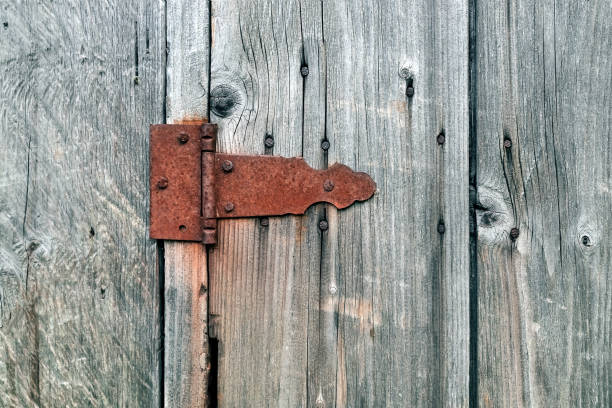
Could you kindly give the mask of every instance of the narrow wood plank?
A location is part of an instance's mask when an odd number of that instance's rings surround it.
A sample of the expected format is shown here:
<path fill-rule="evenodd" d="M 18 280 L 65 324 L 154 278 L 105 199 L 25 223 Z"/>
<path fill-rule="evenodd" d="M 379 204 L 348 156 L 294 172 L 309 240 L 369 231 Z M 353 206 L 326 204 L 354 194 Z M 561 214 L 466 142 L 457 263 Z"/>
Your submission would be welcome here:
<path fill-rule="evenodd" d="M 371 201 L 340 212 L 329 210 L 330 240 L 329 267 L 336 269 L 338 300 L 328 312 L 338 315 L 336 397 L 323 395 L 319 400 L 328 405 L 401 407 L 468 406 L 468 311 L 469 295 L 468 144 L 468 97 L 467 1 L 374 2 L 365 0 L 324 2 L 322 19 L 327 51 L 327 136 L 330 140 L 329 163 L 340 161 L 371 174 L 378 185 L 378 193 Z M 438 145 L 437 138 L 443 132 L 445 136 L 444 144 Z"/>
<path fill-rule="evenodd" d="M 372 173 L 379 184 L 379 194 L 371 201 L 340 213 L 325 207 L 312 209 L 305 218 L 289 217 L 270 219 L 268 228 L 255 220 L 221 221 L 219 246 L 211 253 L 211 324 L 220 343 L 219 406 L 399 406 L 467 406 L 469 242 L 467 144 L 467 2 L 384 4 L 369 2 L 254 2 L 238 0 L 212 3 L 211 119 L 221 125 L 220 145 L 223 151 L 305 156 L 316 167 L 339 161 Z M 328 158 L 319 150 L 323 138 L 328 138 L 332 145 Z M 406 96 L 406 85 L 411 77 L 417 93 L 410 100 Z M 274 149 L 264 148 L 265 133 L 275 136 Z M 316 224 L 326 216 L 330 229 L 321 234 Z M 440 147 L 435 140 L 442 129 L 447 143 Z M 310 69 L 307 78 L 300 77 L 300 67 L 306 63 Z M 440 219 L 446 223 L 445 235 L 437 232 Z"/>
<path fill-rule="evenodd" d="M 0 213 L 0 407 L 158 406 L 160 398 L 159 363 L 159 283 L 155 260 L 155 242 L 147 238 L 148 208 L 148 125 L 163 120 L 163 79 L 164 65 L 163 10 L 156 1 L 144 1 L 136 5 L 120 1 L 101 2 L 83 0 L 70 2 L 2 2 L 0 22 Z"/>
<path fill-rule="evenodd" d="M 164 245 L 165 269 L 165 283 L 164 302 L 165 306 L 164 331 L 164 407 L 205 407 L 208 400 L 208 383 L 210 371 L 210 360 L 207 327 L 208 299 L 208 282 L 206 249 L 202 244 L 167 241 Z"/>
<path fill-rule="evenodd" d="M 598 407 L 611 406 L 611 353 L 612 279 L 610 275 L 612 219 L 610 124 L 612 80 L 611 10 L 609 1 L 569 2 L 524 0 L 505 2 L 476 1 L 475 96 L 477 149 L 479 325 L 478 330 L 479 359 L 478 380 L 480 404 L 485 407 Z M 509 231 L 518 227 L 519 237 L 513 242 Z"/>
<path fill-rule="evenodd" d="M 164 407 L 208 407 L 208 383 L 210 372 L 210 361 L 208 334 L 208 275 L 206 250 L 201 243 L 172 242 L 167 240 L 164 244 L 164 386 Z M 209 2 L 201 0 L 172 0 L 166 2 L 167 26 L 166 123 L 201 122 L 208 118 L 209 51 L 210 19 Z"/>

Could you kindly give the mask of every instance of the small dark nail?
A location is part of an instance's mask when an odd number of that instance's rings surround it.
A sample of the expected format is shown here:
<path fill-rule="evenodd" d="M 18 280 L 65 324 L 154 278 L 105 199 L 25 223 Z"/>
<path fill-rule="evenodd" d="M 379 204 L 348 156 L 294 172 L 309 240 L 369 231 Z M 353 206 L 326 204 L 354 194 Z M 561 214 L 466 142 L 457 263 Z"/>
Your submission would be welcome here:
<path fill-rule="evenodd" d="M 443 222 L 439 222 L 438 227 L 437 225 L 437 230 L 439 234 L 444 234 L 445 232 L 445 224 Z"/>
<path fill-rule="evenodd" d="M 228 213 L 233 211 L 234 209 L 234 204 L 231 202 L 227 202 L 224 206 L 225 211 L 228 212 Z"/>
<path fill-rule="evenodd" d="M 264 143 L 267 148 L 271 148 L 274 146 L 275 142 L 273 137 L 271 134 L 267 134 L 265 138 Z"/>
<path fill-rule="evenodd" d="M 519 236 L 519 229 L 515 227 L 516 228 L 512 228 L 510 232 L 510 237 L 513 241 L 517 239 Z"/>
<path fill-rule="evenodd" d="M 327 140 L 323 140 L 321 144 L 321 148 L 325 151 L 327 151 L 330 147 L 330 142 Z"/>
<path fill-rule="evenodd" d="M 409 97 L 413 97 L 414 95 L 414 87 L 410 86 L 408 86 L 406 90 L 406 95 Z"/>
<path fill-rule="evenodd" d="M 512 141 L 509 139 L 505 139 L 503 143 L 504 147 L 506 148 L 510 148 L 512 145 Z"/>
<path fill-rule="evenodd" d="M 266 227 L 269 226 L 269 219 L 266 217 L 264 217 L 260 219 L 260 224 L 262 227 Z"/>
<path fill-rule="evenodd" d="M 164 177 L 162 177 L 157 183 L 158 190 L 159 189 L 166 189 L 168 186 L 168 179 Z"/>
<path fill-rule="evenodd" d="M 300 70 L 301 75 L 304 77 L 308 76 L 309 72 L 309 70 L 308 66 L 302 66 Z"/>
<path fill-rule="evenodd" d="M 181 132 L 178 138 L 180 144 L 185 144 L 189 140 L 189 136 L 187 133 L 183 132 Z"/>
<path fill-rule="evenodd" d="M 445 135 L 444 133 L 440 133 L 439 135 L 438 133 L 437 140 L 436 138 L 438 144 L 441 145 L 445 143 Z"/>
<path fill-rule="evenodd" d="M 233 167 L 233 165 L 232 161 L 228 160 L 226 160 L 222 163 L 222 167 L 223 171 L 227 173 L 232 171 Z"/>
<path fill-rule="evenodd" d="M 325 220 L 321 220 L 319 223 L 319 228 L 321 231 L 325 231 L 327 230 L 329 226 L 327 221 Z"/>
<path fill-rule="evenodd" d="M 334 184 L 332 180 L 326 180 L 323 185 L 325 191 L 330 192 L 334 189 Z"/>

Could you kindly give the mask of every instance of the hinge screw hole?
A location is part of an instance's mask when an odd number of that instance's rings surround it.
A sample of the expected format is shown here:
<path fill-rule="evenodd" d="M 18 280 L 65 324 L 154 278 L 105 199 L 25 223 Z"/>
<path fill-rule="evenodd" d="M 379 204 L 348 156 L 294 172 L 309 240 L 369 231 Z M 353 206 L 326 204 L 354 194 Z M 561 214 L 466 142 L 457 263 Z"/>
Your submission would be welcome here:
<path fill-rule="evenodd" d="M 164 177 L 162 177 L 157 183 L 157 185 L 158 189 L 162 190 L 167 188 L 168 186 L 168 179 Z"/>
<path fill-rule="evenodd" d="M 334 189 L 334 184 L 332 180 L 326 180 L 323 185 L 325 191 L 330 192 Z"/>
<path fill-rule="evenodd" d="M 232 171 L 233 169 L 233 165 L 232 161 L 228 160 L 226 160 L 222 163 L 222 167 L 223 171 L 227 173 Z"/>
<path fill-rule="evenodd" d="M 189 138 L 189 136 L 187 133 L 183 132 L 181 132 L 178 138 L 178 140 L 180 144 L 184 144 L 188 142 Z"/>
<path fill-rule="evenodd" d="M 180 231 L 184 231 L 188 228 L 184 225 L 180 225 L 179 228 Z"/>

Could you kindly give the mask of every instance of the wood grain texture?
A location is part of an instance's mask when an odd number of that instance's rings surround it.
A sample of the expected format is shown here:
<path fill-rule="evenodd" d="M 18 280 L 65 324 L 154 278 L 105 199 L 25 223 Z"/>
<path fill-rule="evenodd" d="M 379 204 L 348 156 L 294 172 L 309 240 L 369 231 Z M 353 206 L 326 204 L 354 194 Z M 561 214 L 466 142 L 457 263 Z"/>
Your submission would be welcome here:
<path fill-rule="evenodd" d="M 219 406 L 307 406 L 307 353 L 309 281 L 319 268 L 320 248 L 318 227 L 319 208 L 309 209 L 306 216 L 270 217 L 268 226 L 262 226 L 258 219 L 219 220 L 219 245 L 211 252 L 211 292 L 210 307 L 212 331 L 219 340 Z M 320 142 L 320 132 L 303 139 L 304 81 L 300 73 L 302 61 L 302 42 L 300 28 L 300 5 L 296 2 L 212 1 L 211 93 L 211 121 L 219 124 L 218 148 L 223 152 L 299 156 L 308 149 L 314 154 L 304 156 L 312 167 L 321 168 L 323 154 L 309 145 Z M 264 144 L 266 133 L 274 138 L 274 147 L 266 148 Z"/>
<path fill-rule="evenodd" d="M 163 11 L 157 2 L 145 1 L 134 6 L 122 1 L 99 2 L 82 0 L 48 2 L 0 1 L 0 226 L 0 407 L 156 406 L 159 402 L 159 292 L 154 241 L 147 239 L 148 209 L 148 124 L 162 121 L 164 56 Z"/>
<path fill-rule="evenodd" d="M 164 384 L 163 407 L 208 407 L 208 383 L 210 371 L 210 360 L 208 334 L 208 280 L 207 257 L 205 247 L 200 243 L 177 242 L 165 241 L 164 246 Z M 210 33 L 209 16 L 209 2 L 200 0 L 168 0 L 166 4 L 167 25 L 166 114 L 166 123 L 187 123 L 202 122 L 208 117 L 209 79 L 209 37 Z"/>
<path fill-rule="evenodd" d="M 477 1 L 475 12 L 475 70 L 474 98 L 476 111 L 478 220 L 478 365 L 479 402 L 483 407 L 606 407 L 612 405 L 611 345 L 612 287 L 611 281 L 612 218 L 610 125 L 612 80 L 611 8 L 609 1 L 569 2 L 527 1 Z M 509 230 L 518 227 L 520 234 L 515 242 L 510 239 Z M 506 138 L 511 146 L 503 147 Z"/>
<path fill-rule="evenodd" d="M 206 407 L 208 399 L 208 384 L 210 369 L 207 316 L 208 312 L 208 281 L 206 249 L 201 243 L 190 243 L 166 241 L 164 245 L 165 262 L 164 323 L 164 407 Z"/>
<path fill-rule="evenodd" d="M 340 406 L 468 406 L 468 329 L 469 249 L 468 191 L 467 2 L 458 1 L 374 2 L 368 1 L 323 3 L 323 20 L 327 53 L 327 136 L 331 143 L 329 162 L 339 161 L 369 173 L 377 183 L 379 192 L 372 201 L 341 212 L 330 211 L 330 266 L 336 270 L 338 282 L 338 306 L 332 310 L 338 315 L 338 362 L 336 404 Z M 436 140 L 440 132 L 445 134 L 445 144 L 439 145 Z M 406 96 L 412 84 L 414 97 Z M 442 223 L 446 226 L 442 234 L 437 226 Z"/>
<path fill-rule="evenodd" d="M 219 406 L 468 406 L 468 327 L 469 241 L 468 193 L 467 2 L 458 1 L 396 3 L 354 2 L 257 2 L 236 0 L 212 3 L 211 120 L 220 124 L 220 150 L 235 153 L 270 153 L 287 156 L 303 154 L 314 168 L 339 161 L 372 174 L 380 189 L 372 200 L 339 212 L 321 205 L 310 210 L 305 217 L 272 218 L 267 228 L 255 220 L 224 220 L 219 223 L 219 245 L 211 252 L 211 329 L 219 340 Z M 329 220 L 330 230 L 321 234 L 316 225 L 321 218 Z M 274 149 L 265 149 L 263 142 L 267 132 L 275 138 Z M 326 137 L 332 143 L 328 156 L 319 148 Z M 411 80 L 416 92 L 413 98 L 406 97 L 406 87 Z M 435 139 L 443 131 L 447 142 L 440 147 Z M 302 65 L 309 65 L 308 77 L 299 76 Z M 446 225 L 444 234 L 437 233 L 440 220 Z"/>

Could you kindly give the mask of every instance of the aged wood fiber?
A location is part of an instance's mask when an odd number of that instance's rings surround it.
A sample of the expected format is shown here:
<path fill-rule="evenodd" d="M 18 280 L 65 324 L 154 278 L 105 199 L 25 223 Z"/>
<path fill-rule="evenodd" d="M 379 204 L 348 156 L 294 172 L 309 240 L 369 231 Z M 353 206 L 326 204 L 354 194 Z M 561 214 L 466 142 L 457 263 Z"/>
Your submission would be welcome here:
<path fill-rule="evenodd" d="M 159 295 L 155 243 L 147 238 L 148 210 L 148 124 L 163 120 L 163 11 L 158 2 L 82 1 L 0 1 L 0 407 L 116 407 L 151 406 L 159 405 Z"/>
<path fill-rule="evenodd" d="M 321 205 L 309 210 L 306 217 L 271 218 L 267 227 L 257 220 L 220 220 L 219 243 L 211 255 L 211 329 L 219 341 L 219 406 L 468 406 L 468 310 L 469 254 L 468 183 L 467 2 L 273 1 L 212 1 L 211 92 L 211 120 L 220 124 L 219 149 L 233 153 L 268 153 L 287 156 L 303 155 L 312 166 L 321 168 L 339 161 L 373 176 L 380 192 L 372 199 L 341 212 Z M 263 146 L 267 132 L 275 138 L 273 149 Z M 326 217 L 330 229 L 320 232 L 318 221 Z M 320 145 L 325 138 L 332 145 L 327 155 Z M 446 134 L 446 143 L 440 146 L 436 140 L 440 132 Z M 409 84 L 415 89 L 414 97 L 406 97 Z M 308 76 L 300 75 L 307 64 Z"/>
<path fill-rule="evenodd" d="M 165 253 L 164 288 L 164 354 L 163 407 L 206 407 L 208 399 L 207 389 L 210 369 L 207 316 L 208 312 L 208 275 L 206 251 L 201 243 L 165 241 L 164 245 Z M 166 119 L 168 123 L 199 123 L 206 119 L 208 114 L 209 54 L 209 2 L 198 0 L 168 0 L 166 4 L 167 22 Z"/>
<path fill-rule="evenodd" d="M 611 342 L 612 290 L 610 273 L 612 254 L 612 163 L 610 138 L 612 78 L 612 9 L 609 1 L 568 2 L 527 0 L 523 1 L 477 1 L 475 12 L 475 81 L 473 91 L 476 112 L 478 217 L 478 398 L 482 407 L 608 407 L 612 405 L 612 346 Z M 520 234 L 514 243 L 509 237 L 509 230 L 518 227 Z"/>

